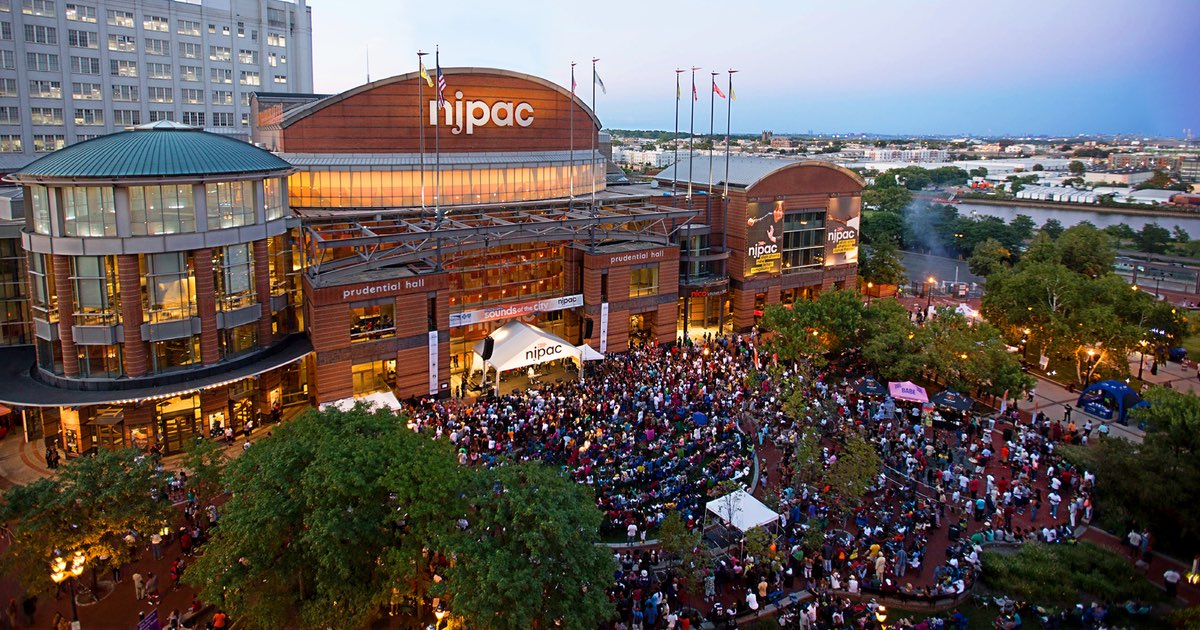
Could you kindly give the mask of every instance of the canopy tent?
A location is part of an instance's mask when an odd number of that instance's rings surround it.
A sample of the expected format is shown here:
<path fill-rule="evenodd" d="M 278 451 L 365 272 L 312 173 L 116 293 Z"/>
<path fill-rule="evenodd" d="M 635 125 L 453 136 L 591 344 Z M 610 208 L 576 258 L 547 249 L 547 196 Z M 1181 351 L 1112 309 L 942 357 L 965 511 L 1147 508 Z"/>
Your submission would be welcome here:
<path fill-rule="evenodd" d="M 961 303 L 955 308 L 955 312 L 960 314 L 969 320 L 979 319 L 981 317 L 980 312 L 972 308 L 965 303 Z"/>
<path fill-rule="evenodd" d="M 946 407 L 961 412 L 965 412 L 969 410 L 973 404 L 973 399 L 960 393 L 950 390 L 943 390 L 932 397 L 930 401 L 936 405 Z"/>
<path fill-rule="evenodd" d="M 868 396 L 887 396 L 888 390 L 874 378 L 870 377 L 864 377 L 855 382 L 855 390 L 859 393 Z"/>
<path fill-rule="evenodd" d="M 332 408 L 345 412 L 350 411 L 360 402 L 366 405 L 368 409 L 389 409 L 393 411 L 398 411 L 402 408 L 400 403 L 392 391 L 376 392 L 358 397 L 351 397 L 340 399 L 319 405 L 321 410 Z"/>
<path fill-rule="evenodd" d="M 490 366 L 496 373 L 496 389 L 499 390 L 499 376 L 501 372 L 566 358 L 582 361 L 585 351 L 580 348 L 553 334 L 533 326 L 512 319 L 488 335 L 493 344 L 491 357 L 483 359 L 487 339 L 481 340 L 474 345 L 473 368 L 482 370 L 481 384 L 486 380 L 487 370 Z"/>
<path fill-rule="evenodd" d="M 895 399 L 904 401 L 924 403 L 929 402 L 929 398 L 925 389 L 908 381 L 902 382 L 890 382 L 888 386 L 890 395 Z"/>
<path fill-rule="evenodd" d="M 584 361 L 589 361 L 604 360 L 605 355 L 593 349 L 590 345 L 583 344 L 577 347 L 580 352 L 580 359 Z"/>
<path fill-rule="evenodd" d="M 725 496 L 709 501 L 706 505 L 707 510 L 743 532 L 775 522 L 780 518 L 779 514 L 769 509 L 766 505 L 744 490 L 740 489 Z"/>
<path fill-rule="evenodd" d="M 1083 390 L 1077 402 L 1077 406 L 1086 413 L 1107 420 L 1115 419 L 1122 424 L 1128 424 L 1128 412 L 1134 408 L 1150 405 L 1125 383 L 1117 380 L 1107 380 L 1091 384 Z"/>

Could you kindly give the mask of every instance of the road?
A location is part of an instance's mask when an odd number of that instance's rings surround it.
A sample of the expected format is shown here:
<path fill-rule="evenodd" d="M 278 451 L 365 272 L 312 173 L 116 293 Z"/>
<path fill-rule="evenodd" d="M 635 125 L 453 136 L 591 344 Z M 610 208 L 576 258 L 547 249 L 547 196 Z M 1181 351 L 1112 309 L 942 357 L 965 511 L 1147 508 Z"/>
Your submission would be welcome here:
<path fill-rule="evenodd" d="M 907 271 L 910 282 L 917 284 L 924 283 L 928 277 L 933 276 L 939 284 L 947 282 L 954 282 L 957 277 L 957 282 L 975 283 L 982 287 L 983 279 L 970 273 L 966 261 L 951 258 L 935 256 L 906 251 L 901 253 L 903 263 Z"/>

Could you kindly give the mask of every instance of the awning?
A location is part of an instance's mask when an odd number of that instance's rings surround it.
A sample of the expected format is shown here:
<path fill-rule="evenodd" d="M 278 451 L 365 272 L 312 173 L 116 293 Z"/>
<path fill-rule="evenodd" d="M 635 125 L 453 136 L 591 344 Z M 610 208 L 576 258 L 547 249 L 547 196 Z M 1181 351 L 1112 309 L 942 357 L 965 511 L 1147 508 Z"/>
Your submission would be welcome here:
<path fill-rule="evenodd" d="M 955 312 L 961 314 L 967 319 L 971 320 L 980 318 L 980 312 L 963 303 L 961 303 L 956 307 Z"/>
<path fill-rule="evenodd" d="M 478 341 L 474 347 L 474 353 L 487 365 L 498 371 L 505 371 L 565 358 L 580 357 L 583 351 L 561 338 L 538 328 L 515 320 L 509 322 L 492 332 L 489 336 L 494 342 L 491 358 L 483 359 L 485 340 Z"/>
<path fill-rule="evenodd" d="M 890 382 L 888 386 L 890 395 L 895 399 L 904 401 L 924 403 L 929 402 L 929 398 L 925 389 L 908 381 L 902 382 Z"/>
<path fill-rule="evenodd" d="M 706 509 L 743 532 L 777 521 L 780 515 L 770 509 L 760 501 L 744 490 L 740 489 L 730 494 L 708 502 Z"/>
<path fill-rule="evenodd" d="M 332 408 L 345 412 L 351 411 L 358 403 L 362 403 L 369 409 L 389 409 L 393 411 L 399 411 L 403 407 L 392 391 L 386 392 L 376 392 L 358 397 L 351 397 L 340 399 L 319 405 L 321 410 Z"/>
<path fill-rule="evenodd" d="M 584 361 L 604 360 L 605 355 L 595 350 L 590 345 L 584 344 L 577 347 L 581 353 L 580 358 Z"/>

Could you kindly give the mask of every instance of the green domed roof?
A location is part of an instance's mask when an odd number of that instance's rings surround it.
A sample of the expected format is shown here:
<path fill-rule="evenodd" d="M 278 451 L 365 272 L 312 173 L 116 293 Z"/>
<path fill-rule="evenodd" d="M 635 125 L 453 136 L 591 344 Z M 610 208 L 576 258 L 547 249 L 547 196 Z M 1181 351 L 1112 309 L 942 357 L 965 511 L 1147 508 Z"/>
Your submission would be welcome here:
<path fill-rule="evenodd" d="M 113 134 L 105 135 L 72 145 L 34 161 L 10 176 L 18 180 L 27 177 L 76 178 L 172 177 L 218 175 L 284 170 L 292 168 L 290 164 L 269 152 L 237 139 L 166 121 L 160 121 Z"/>

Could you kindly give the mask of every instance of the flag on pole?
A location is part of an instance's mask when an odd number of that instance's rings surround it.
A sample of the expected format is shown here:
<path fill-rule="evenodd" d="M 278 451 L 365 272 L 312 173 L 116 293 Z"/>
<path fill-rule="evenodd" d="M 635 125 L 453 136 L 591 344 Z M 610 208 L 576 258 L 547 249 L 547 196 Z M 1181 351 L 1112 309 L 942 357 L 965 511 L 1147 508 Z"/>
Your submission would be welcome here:
<path fill-rule="evenodd" d="M 677 87 L 676 94 L 677 102 L 681 97 L 681 89 L 679 79 L 679 75 L 677 71 Z"/>
<path fill-rule="evenodd" d="M 730 100 L 736 100 L 736 94 L 735 90 L 731 85 L 730 89 L 730 93 L 729 96 Z"/>
<path fill-rule="evenodd" d="M 602 80 L 599 76 L 597 71 L 594 68 L 593 71 L 594 81 L 597 86 L 598 85 L 602 93 L 606 95 L 606 88 Z"/>
<path fill-rule="evenodd" d="M 698 101 L 698 94 L 693 78 L 692 89 L 693 99 L 694 101 Z"/>
<path fill-rule="evenodd" d="M 726 96 L 720 89 L 715 80 L 715 75 L 712 81 L 712 89 L 714 93 L 718 96 L 722 98 L 726 98 Z"/>
<path fill-rule="evenodd" d="M 444 92 L 447 86 L 447 83 L 445 79 L 439 63 L 436 68 L 438 104 L 441 108 L 445 103 Z"/>
<path fill-rule="evenodd" d="M 424 79 L 428 86 L 429 87 L 434 87 L 434 83 L 422 61 L 420 64 L 420 70 L 419 74 L 420 78 Z"/>
<path fill-rule="evenodd" d="M 572 61 L 571 66 L 571 92 L 573 96 L 577 90 L 577 85 L 574 73 L 576 63 Z"/>

